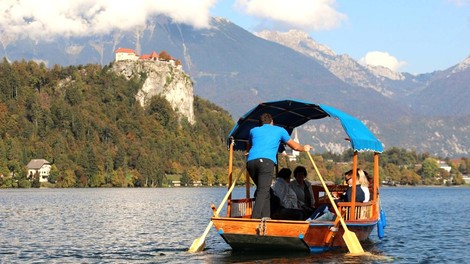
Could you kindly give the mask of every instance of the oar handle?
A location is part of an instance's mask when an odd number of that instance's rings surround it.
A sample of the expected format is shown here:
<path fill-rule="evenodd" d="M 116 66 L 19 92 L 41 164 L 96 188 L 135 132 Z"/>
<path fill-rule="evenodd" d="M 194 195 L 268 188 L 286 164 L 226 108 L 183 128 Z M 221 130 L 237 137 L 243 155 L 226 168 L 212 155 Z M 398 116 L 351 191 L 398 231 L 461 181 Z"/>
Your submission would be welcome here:
<path fill-rule="evenodd" d="M 210 221 L 206 228 L 201 237 L 204 241 L 205 239 L 205 238 L 208 234 L 213 224 L 213 223 L 214 222 Z"/>
<path fill-rule="evenodd" d="M 232 192 L 234 188 L 239 177 L 240 177 L 244 170 L 242 169 L 238 175 L 235 178 L 232 184 L 227 193 L 220 204 L 215 214 L 216 217 L 218 217 L 220 212 L 222 209 L 228 198 Z"/>
<path fill-rule="evenodd" d="M 342 225 L 345 230 L 349 230 L 348 229 L 340 212 L 332 196 L 317 167 L 310 153 L 308 152 L 306 152 L 317 174 L 318 175 L 324 189 L 337 215 L 340 219 Z"/>

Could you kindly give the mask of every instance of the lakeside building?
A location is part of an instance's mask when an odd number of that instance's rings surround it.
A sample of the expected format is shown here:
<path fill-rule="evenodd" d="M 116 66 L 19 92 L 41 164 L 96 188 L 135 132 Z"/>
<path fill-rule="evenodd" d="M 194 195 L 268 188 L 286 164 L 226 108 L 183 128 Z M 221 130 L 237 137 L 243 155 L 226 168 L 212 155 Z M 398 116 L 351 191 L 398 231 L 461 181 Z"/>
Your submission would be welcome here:
<path fill-rule="evenodd" d="M 465 183 L 466 184 L 470 184 L 470 175 L 463 175 L 462 177 Z"/>
<path fill-rule="evenodd" d="M 37 175 L 39 176 L 39 182 L 47 182 L 50 174 L 51 166 L 50 162 L 44 159 L 32 159 L 27 165 L 28 172 L 27 176 L 30 180 L 31 179 Z"/>

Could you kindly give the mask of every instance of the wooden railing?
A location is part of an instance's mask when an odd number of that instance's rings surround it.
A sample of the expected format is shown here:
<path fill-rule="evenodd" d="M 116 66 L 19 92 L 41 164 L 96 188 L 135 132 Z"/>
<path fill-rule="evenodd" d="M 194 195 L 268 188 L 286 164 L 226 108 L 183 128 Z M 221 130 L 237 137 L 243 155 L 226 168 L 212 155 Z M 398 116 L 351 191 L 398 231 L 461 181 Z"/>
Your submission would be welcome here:
<path fill-rule="evenodd" d="M 342 213 L 345 220 L 368 220 L 376 218 L 375 210 L 374 209 L 376 204 L 375 202 L 359 203 L 358 202 L 354 203 L 354 211 L 353 208 L 353 203 L 347 202 L 341 202 L 337 203 L 339 211 Z"/>
<path fill-rule="evenodd" d="M 349 202 L 341 202 L 337 203 L 339 209 L 345 220 L 359 220 L 377 219 L 378 215 L 377 210 L 377 202 L 371 201 L 372 202 L 360 203 L 358 202 L 354 203 L 354 214 L 353 211 L 353 203 Z M 312 186 L 315 202 L 315 207 L 319 208 L 318 207 L 323 204 L 331 204 L 324 190 L 323 186 L 313 185 Z M 328 188 L 331 193 L 341 194 L 347 189 L 348 185 L 329 185 Z M 371 194 L 371 198 L 373 197 Z"/>
<path fill-rule="evenodd" d="M 322 185 L 312 185 L 313 194 L 315 202 L 315 207 L 317 208 L 322 204 L 326 204 L 330 202 Z M 328 188 L 331 193 L 341 193 L 345 191 L 346 190 L 348 186 L 346 185 L 327 185 Z"/>
<path fill-rule="evenodd" d="M 231 206 L 230 215 L 228 215 L 228 217 L 239 218 L 251 218 L 254 201 L 254 198 L 246 198 L 244 199 L 233 199 L 229 202 Z"/>
<path fill-rule="evenodd" d="M 338 208 L 345 220 L 352 221 L 357 221 L 366 220 L 377 219 L 378 215 L 377 208 L 377 202 L 371 201 L 373 202 L 361 203 L 358 202 L 354 203 L 354 214 L 353 211 L 353 203 L 349 202 L 337 202 Z M 227 217 L 238 218 L 251 218 L 254 202 L 255 198 L 244 198 L 242 199 L 233 199 L 229 202 L 230 206 L 230 210 L 227 214 Z M 317 206 L 324 203 L 329 205 L 329 201 L 326 196 L 320 197 L 317 196 L 315 201 Z M 342 188 L 338 185 L 338 191 Z M 322 201 L 319 204 L 318 201 Z"/>

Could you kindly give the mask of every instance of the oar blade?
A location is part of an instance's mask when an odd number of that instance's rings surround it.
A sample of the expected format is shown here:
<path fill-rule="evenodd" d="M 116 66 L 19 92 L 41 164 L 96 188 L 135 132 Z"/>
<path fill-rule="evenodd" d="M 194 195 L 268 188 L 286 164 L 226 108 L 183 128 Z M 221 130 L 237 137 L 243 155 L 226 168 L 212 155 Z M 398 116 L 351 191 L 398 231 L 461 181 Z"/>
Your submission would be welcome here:
<path fill-rule="evenodd" d="M 199 252 L 204 250 L 205 246 L 205 239 L 202 237 L 198 237 L 200 238 L 195 239 L 188 251 L 191 253 L 194 253 Z"/>
<path fill-rule="evenodd" d="M 365 252 L 364 251 L 355 233 L 348 230 L 345 230 L 343 237 L 344 240 L 347 246 L 350 253 L 353 254 L 362 254 Z"/>

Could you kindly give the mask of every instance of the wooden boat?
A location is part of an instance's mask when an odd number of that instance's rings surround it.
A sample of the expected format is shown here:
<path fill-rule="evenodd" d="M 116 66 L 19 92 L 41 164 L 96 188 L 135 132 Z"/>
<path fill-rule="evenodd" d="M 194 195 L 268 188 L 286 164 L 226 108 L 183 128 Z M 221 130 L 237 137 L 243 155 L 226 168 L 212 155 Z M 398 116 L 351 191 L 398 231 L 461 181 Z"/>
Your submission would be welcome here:
<path fill-rule="evenodd" d="M 214 211 L 214 215 L 211 219 L 219 235 L 235 250 L 296 250 L 314 252 L 323 252 L 332 249 L 346 247 L 345 241 L 342 237 L 347 232 L 353 232 L 361 242 L 367 239 L 375 227 L 379 228 L 383 235 L 384 223 L 380 220 L 379 175 L 379 155 L 383 150 L 382 144 L 361 121 L 343 112 L 329 106 L 294 100 L 282 100 L 262 103 L 257 106 L 241 117 L 228 136 L 229 156 L 229 187 L 234 180 L 232 175 L 233 151 L 246 151 L 250 129 L 258 125 L 259 116 L 263 113 L 270 113 L 273 117 L 275 124 L 283 127 L 291 134 L 295 127 L 301 126 L 310 120 L 316 120 L 324 118 L 334 118 L 340 122 L 354 151 L 352 163 L 353 175 L 353 187 L 356 183 L 356 169 L 358 165 L 358 155 L 365 151 L 372 151 L 374 155 L 373 181 L 370 186 L 370 202 L 365 203 L 353 202 L 341 202 L 336 204 L 347 227 L 346 231 L 340 223 L 341 217 L 336 217 L 335 221 L 304 221 L 257 219 L 251 219 L 251 214 L 255 198 L 250 197 L 250 183 L 249 178 L 247 174 L 246 194 L 243 198 L 234 198 L 228 193 L 226 216 L 218 216 L 219 211 Z M 315 207 L 330 203 L 324 185 L 312 185 L 315 201 Z M 346 185 L 327 185 L 328 192 L 344 192 L 347 187 Z M 352 201 L 356 200 L 354 187 Z"/>

